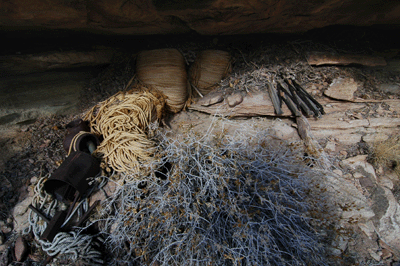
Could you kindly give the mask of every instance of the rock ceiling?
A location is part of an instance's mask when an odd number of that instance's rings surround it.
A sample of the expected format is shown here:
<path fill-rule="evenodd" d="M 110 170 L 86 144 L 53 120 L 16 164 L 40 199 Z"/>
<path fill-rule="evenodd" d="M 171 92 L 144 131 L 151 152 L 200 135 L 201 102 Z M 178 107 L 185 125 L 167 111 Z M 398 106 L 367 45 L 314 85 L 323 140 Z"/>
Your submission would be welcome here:
<path fill-rule="evenodd" d="M 278 32 L 283 33 L 296 33 L 331 25 L 350 25 L 359 26 L 382 25 L 398 25 L 400 21 L 400 2 L 396 1 L 368 0 L 364 1 L 348 0 L 330 0 L 318 1 L 306 0 L 302 1 L 282 0 L 191 0 L 184 1 L 172 0 L 26 0 L 0 1 L 0 29 L 73 29 L 89 31 L 99 33 L 134 34 L 171 34 L 195 32 L 203 35 L 262 33 Z"/>

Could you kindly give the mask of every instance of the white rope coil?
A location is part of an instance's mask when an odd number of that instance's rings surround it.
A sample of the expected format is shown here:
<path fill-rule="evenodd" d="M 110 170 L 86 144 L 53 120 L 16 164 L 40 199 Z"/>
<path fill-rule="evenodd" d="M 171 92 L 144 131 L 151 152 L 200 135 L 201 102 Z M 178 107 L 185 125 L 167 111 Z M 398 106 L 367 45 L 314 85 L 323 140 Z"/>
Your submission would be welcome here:
<path fill-rule="evenodd" d="M 50 256 L 54 256 L 58 254 L 65 254 L 71 256 L 71 260 L 81 259 L 93 265 L 103 265 L 104 263 L 101 252 L 96 249 L 96 238 L 91 235 L 82 234 L 78 231 L 62 232 L 57 233 L 52 242 L 40 239 L 43 233 L 46 229 L 48 225 L 38 214 L 30 210 L 29 217 L 29 226 L 24 233 L 28 233 L 32 231 L 44 251 Z M 43 212 L 47 217 L 52 217 L 58 209 L 62 208 L 62 203 L 52 198 L 52 196 L 45 192 L 43 185 L 47 178 L 47 176 L 41 178 L 34 188 L 34 196 L 32 200 L 32 206 Z M 88 209 L 88 204 L 87 199 L 83 199 L 65 221 L 69 221 L 77 212 L 78 216 L 78 220 Z M 84 209 L 82 211 L 80 206 Z"/>

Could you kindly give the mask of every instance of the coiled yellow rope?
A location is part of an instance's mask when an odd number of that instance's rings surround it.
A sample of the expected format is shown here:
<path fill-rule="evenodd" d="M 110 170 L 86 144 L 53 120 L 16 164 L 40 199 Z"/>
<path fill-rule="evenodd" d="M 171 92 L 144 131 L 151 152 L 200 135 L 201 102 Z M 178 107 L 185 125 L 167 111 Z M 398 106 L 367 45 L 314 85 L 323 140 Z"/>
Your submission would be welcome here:
<path fill-rule="evenodd" d="M 162 117 L 165 106 L 165 96 L 157 91 L 149 91 L 143 88 L 135 88 L 127 92 L 120 92 L 106 100 L 97 104 L 84 115 L 84 119 L 90 122 L 92 133 L 103 136 L 104 140 L 97 148 L 94 154 L 102 157 L 108 166 L 119 172 L 127 172 L 139 170 L 140 163 L 147 161 L 154 155 L 156 143 L 151 139 L 151 130 L 148 128 L 151 123 L 159 121 Z"/>
<path fill-rule="evenodd" d="M 73 138 L 69 147 L 68 153 L 68 157 L 71 153 L 72 152 L 76 150 L 74 148 L 78 139 L 78 138 L 87 133 L 86 131 L 80 131 L 80 132 L 76 134 Z"/>

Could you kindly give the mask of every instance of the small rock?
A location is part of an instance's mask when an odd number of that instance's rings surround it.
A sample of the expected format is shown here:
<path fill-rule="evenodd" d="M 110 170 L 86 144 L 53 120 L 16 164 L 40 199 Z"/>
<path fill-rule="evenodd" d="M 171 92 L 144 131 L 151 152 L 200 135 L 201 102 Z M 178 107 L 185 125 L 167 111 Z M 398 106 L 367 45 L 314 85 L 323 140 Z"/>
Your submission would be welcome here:
<path fill-rule="evenodd" d="M 389 93 L 394 93 L 392 94 L 399 93 L 400 91 L 400 86 L 397 84 L 383 83 L 378 85 L 378 89 L 382 91 L 382 92 Z"/>
<path fill-rule="evenodd" d="M 29 131 L 29 127 L 27 126 L 22 126 L 21 129 L 22 132 L 25 132 Z"/>
<path fill-rule="evenodd" d="M 242 103 L 243 99 L 243 96 L 241 94 L 237 93 L 233 94 L 232 94 L 227 97 L 227 100 L 229 107 L 234 107 L 239 104 Z"/>
<path fill-rule="evenodd" d="M 392 190 L 394 186 L 393 181 L 388 178 L 384 177 L 380 177 L 378 180 L 379 185 L 380 185 L 387 188 Z"/>
<path fill-rule="evenodd" d="M 40 262 L 42 260 L 42 256 L 39 254 L 30 254 L 28 255 L 29 259 L 30 259 L 35 262 Z"/>
<path fill-rule="evenodd" d="M 359 163 L 365 162 L 368 156 L 369 155 L 357 155 L 359 156 L 352 157 L 342 161 L 342 163 L 343 163 L 349 166 L 353 165 L 357 165 Z"/>
<path fill-rule="evenodd" d="M 337 206 L 345 206 L 350 203 L 352 206 L 349 208 L 341 208 L 341 217 L 344 222 L 352 220 L 353 221 L 357 220 L 362 222 L 366 222 L 375 216 L 375 215 L 369 204 L 366 196 L 362 194 L 362 193 L 353 181 L 346 179 L 345 175 L 341 177 L 337 175 L 326 175 L 325 184 L 329 192 L 335 193 L 335 197 L 331 199 L 333 200 L 332 204 L 337 204 Z"/>
<path fill-rule="evenodd" d="M 336 242 L 336 248 L 337 248 L 343 252 L 346 250 L 349 240 L 349 238 L 344 236 L 338 236 L 335 242 Z"/>
<path fill-rule="evenodd" d="M 6 250 L 8 250 L 8 247 L 10 247 L 6 244 L 2 244 L 4 245 L 0 245 L 0 254 Z M 6 263 L 7 264 L 2 264 L 0 259 L 0 265 L 9 265 Z"/>
<path fill-rule="evenodd" d="M 381 254 L 382 259 L 386 260 L 387 259 L 388 259 L 394 255 L 387 249 L 383 248 L 381 252 L 382 252 L 382 256 Z"/>
<path fill-rule="evenodd" d="M 347 173 L 343 175 L 343 179 L 344 178 L 347 180 L 353 180 L 353 178 L 352 174 L 348 173 Z"/>
<path fill-rule="evenodd" d="M 345 219 L 350 219 L 350 217 L 353 221 L 356 220 L 368 220 L 374 217 L 375 215 L 375 213 L 369 208 L 367 208 L 363 207 L 365 208 L 360 209 L 362 208 L 357 209 L 357 208 L 347 210 L 342 212 L 342 218 Z"/>
<path fill-rule="evenodd" d="M 336 256 L 340 256 L 342 255 L 342 251 L 340 249 L 331 247 L 330 249 L 329 247 L 329 251 L 332 255 Z"/>
<path fill-rule="evenodd" d="M 14 217 L 17 216 L 24 215 L 22 214 L 26 213 L 32 201 L 32 198 L 28 198 L 30 197 L 27 198 L 17 204 L 14 208 L 13 213 Z"/>
<path fill-rule="evenodd" d="M 354 98 L 354 93 L 357 89 L 358 85 L 352 78 L 338 78 L 334 79 L 329 88 L 325 91 L 324 92 L 325 95 L 332 98 L 342 100 L 353 100 Z"/>
<path fill-rule="evenodd" d="M 359 155 L 354 157 L 348 158 L 340 162 L 340 164 L 343 168 L 347 168 L 354 171 L 360 172 L 364 177 L 368 177 L 375 182 L 376 182 L 377 178 L 376 176 L 374 167 L 366 161 L 368 155 Z"/>
<path fill-rule="evenodd" d="M 12 230 L 13 229 L 9 226 L 5 225 L 3 227 L 2 225 L 1 231 L 5 234 L 7 234 L 11 232 Z"/>
<path fill-rule="evenodd" d="M 352 145 L 357 143 L 361 141 L 361 134 L 354 133 L 350 134 L 343 133 L 343 134 L 338 135 L 337 138 L 338 142 L 339 142 L 345 145 Z"/>
<path fill-rule="evenodd" d="M 370 254 L 373 259 L 379 262 L 380 260 L 381 262 L 381 256 L 377 253 L 372 250 L 373 249 L 368 249 L 369 254 Z"/>
<path fill-rule="evenodd" d="M 333 172 L 334 173 L 340 176 L 343 176 L 343 172 L 339 169 L 334 169 Z"/>
<path fill-rule="evenodd" d="M 104 191 L 108 197 L 112 196 L 115 192 L 117 190 L 118 184 L 115 182 L 111 180 L 109 180 L 105 186 L 103 188 Z"/>
<path fill-rule="evenodd" d="M 5 241 L 3 234 L 0 234 L 0 245 L 3 245 L 4 243 L 4 239 Z"/>
<path fill-rule="evenodd" d="M 359 177 L 359 182 L 361 186 L 368 189 L 368 188 L 372 188 L 376 185 L 375 184 L 370 178 L 366 177 L 361 177 L 360 179 Z"/>
<path fill-rule="evenodd" d="M 388 172 L 390 173 L 385 173 L 385 177 L 386 177 L 391 180 L 393 181 L 397 181 L 399 179 L 398 175 L 394 172 Z"/>
<path fill-rule="evenodd" d="M 224 98 L 223 99 L 223 94 L 220 92 L 211 92 L 204 97 L 199 99 L 197 103 L 203 106 L 207 106 L 206 107 L 214 104 L 222 102 Z"/>
<path fill-rule="evenodd" d="M 362 140 L 367 143 L 370 144 L 374 143 L 375 142 L 379 142 L 387 140 L 389 137 L 388 135 L 381 133 L 374 133 L 372 134 L 368 134 L 362 137 Z"/>
<path fill-rule="evenodd" d="M 388 202 L 387 208 L 385 208 L 384 213 L 380 218 L 377 227 L 377 231 L 381 239 L 390 247 L 391 247 L 396 257 L 400 257 L 400 238 L 398 237 L 400 234 L 400 205 L 394 196 L 391 190 L 387 188 L 383 188 L 386 197 Z"/>
<path fill-rule="evenodd" d="M 34 176 L 30 179 L 30 183 L 32 184 L 36 184 L 38 180 L 39 179 L 35 176 Z"/>
<path fill-rule="evenodd" d="M 13 211 L 14 223 L 14 230 L 18 233 L 22 233 L 23 230 L 29 226 L 29 214 L 28 207 L 31 203 L 32 201 L 32 197 L 29 197 L 19 203 L 15 206 Z"/>
<path fill-rule="evenodd" d="M 353 174 L 353 177 L 359 179 L 357 178 L 362 178 L 363 176 L 361 173 L 357 172 Z"/>
<path fill-rule="evenodd" d="M 15 244 L 14 253 L 17 261 L 20 262 L 25 260 L 27 256 L 28 252 L 28 246 L 25 240 L 22 236 L 19 236 L 16 241 Z"/>
<path fill-rule="evenodd" d="M 371 240 L 374 235 L 376 231 L 376 229 L 372 221 L 369 221 L 365 223 L 358 223 L 358 226 Z"/>
<path fill-rule="evenodd" d="M 382 239 L 379 239 L 378 242 L 379 246 L 383 249 L 385 249 L 389 251 L 389 252 L 393 252 L 392 248 L 390 248 L 390 246 L 385 243 Z"/>
<path fill-rule="evenodd" d="M 279 138 L 284 140 L 288 140 L 294 137 L 295 136 L 297 131 L 293 128 L 285 123 L 278 123 L 273 126 L 273 130 L 275 131 L 275 136 Z"/>
<path fill-rule="evenodd" d="M 97 191 L 92 195 L 91 195 L 89 203 L 89 206 L 92 206 L 97 200 L 104 201 L 107 197 L 106 193 L 102 190 L 101 189 Z"/>
<path fill-rule="evenodd" d="M 336 144 L 335 143 L 330 141 L 330 142 L 327 143 L 325 149 L 327 151 L 329 151 L 334 152 L 336 148 Z"/>
<path fill-rule="evenodd" d="M 379 174 L 383 174 L 384 170 L 383 172 L 383 167 L 381 165 L 376 169 L 376 173 Z"/>

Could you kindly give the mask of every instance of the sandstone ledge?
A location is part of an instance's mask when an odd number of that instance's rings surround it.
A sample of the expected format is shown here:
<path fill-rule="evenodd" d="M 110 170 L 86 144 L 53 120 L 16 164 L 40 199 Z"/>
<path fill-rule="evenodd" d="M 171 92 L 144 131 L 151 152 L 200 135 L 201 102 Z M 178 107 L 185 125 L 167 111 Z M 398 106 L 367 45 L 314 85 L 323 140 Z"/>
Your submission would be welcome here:
<path fill-rule="evenodd" d="M 112 0 L 90 1 L 78 0 L 74 1 L 42 0 L 37 0 L 33 6 L 29 0 L 18 0 L 14 1 L 1 1 L 0 6 L 0 29 L 16 27 L 23 28 L 74 29 L 87 30 L 95 32 L 126 34 L 171 34 L 195 32 L 203 35 L 232 34 L 267 33 L 275 32 L 286 33 L 304 32 L 311 29 L 332 25 L 352 25 L 359 26 L 382 25 L 398 25 L 400 20 L 400 2 L 371 0 L 365 1 L 360 5 L 359 1 L 351 0 L 345 0 L 341 1 L 333 0 L 318 2 L 308 0 L 300 2 L 296 1 L 280 0 L 267 1 L 255 0 L 244 1 L 214 0 L 201 1 L 197 0 L 185 1 L 166 0 L 168 1 L 152 0 L 134 1 L 124 0 L 116 1 Z"/>

